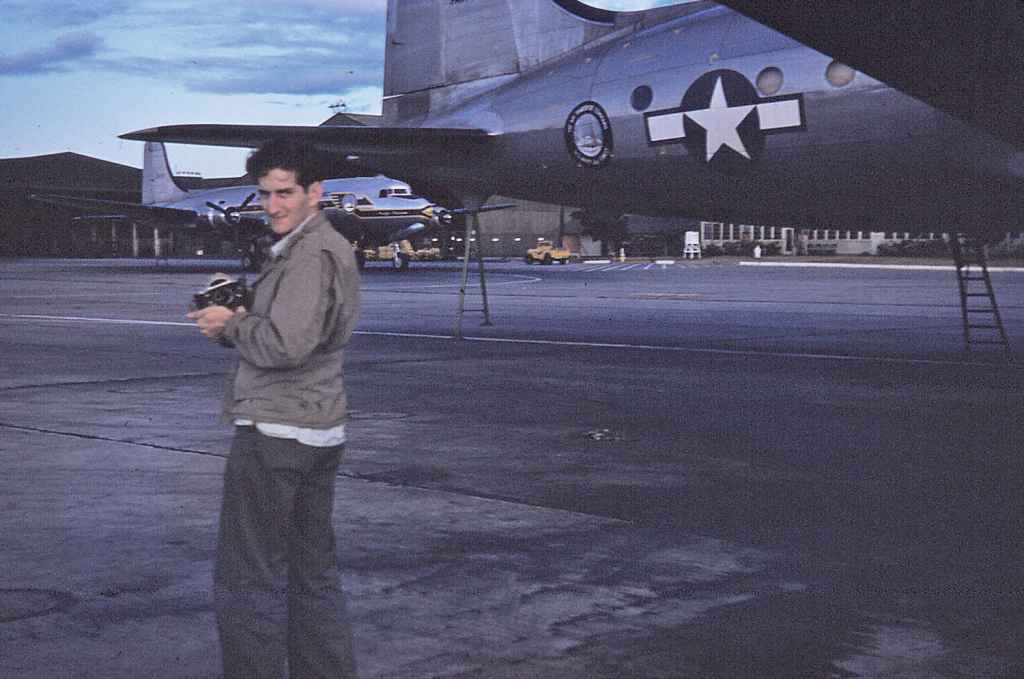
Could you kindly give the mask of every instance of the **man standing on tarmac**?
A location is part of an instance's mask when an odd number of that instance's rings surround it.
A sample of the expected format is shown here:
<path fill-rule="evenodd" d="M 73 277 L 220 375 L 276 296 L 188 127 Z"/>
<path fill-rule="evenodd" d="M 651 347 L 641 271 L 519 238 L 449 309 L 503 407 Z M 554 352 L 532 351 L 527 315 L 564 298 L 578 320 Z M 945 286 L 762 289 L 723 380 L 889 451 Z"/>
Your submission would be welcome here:
<path fill-rule="evenodd" d="M 335 231 L 319 209 L 324 175 L 318 154 L 294 141 L 271 141 L 250 156 L 245 169 L 258 181 L 261 204 L 280 240 L 253 285 L 251 309 L 212 306 L 188 314 L 205 336 L 233 345 L 239 358 L 225 398 L 224 412 L 236 428 L 226 468 L 214 578 L 214 602 L 226 679 L 281 678 L 287 675 L 292 679 L 319 677 L 335 679 L 356 677 L 351 633 L 337 567 L 332 519 L 336 474 L 344 448 L 346 403 L 343 381 L 343 348 L 353 332 L 359 305 L 359 279 L 352 246 Z"/>

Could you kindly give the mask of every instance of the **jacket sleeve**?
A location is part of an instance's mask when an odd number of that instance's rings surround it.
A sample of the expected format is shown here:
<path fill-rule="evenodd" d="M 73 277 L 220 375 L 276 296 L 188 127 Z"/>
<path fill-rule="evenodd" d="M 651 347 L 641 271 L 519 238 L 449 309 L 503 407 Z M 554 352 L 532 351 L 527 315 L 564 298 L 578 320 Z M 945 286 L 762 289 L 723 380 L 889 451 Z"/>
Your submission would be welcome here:
<path fill-rule="evenodd" d="M 246 313 L 238 314 L 227 322 L 224 333 L 234 344 L 242 359 L 262 368 L 291 368 L 302 364 L 317 347 L 321 338 L 321 331 L 329 302 L 327 292 L 323 287 L 323 262 L 318 252 L 297 254 L 280 277 L 267 314 Z"/>

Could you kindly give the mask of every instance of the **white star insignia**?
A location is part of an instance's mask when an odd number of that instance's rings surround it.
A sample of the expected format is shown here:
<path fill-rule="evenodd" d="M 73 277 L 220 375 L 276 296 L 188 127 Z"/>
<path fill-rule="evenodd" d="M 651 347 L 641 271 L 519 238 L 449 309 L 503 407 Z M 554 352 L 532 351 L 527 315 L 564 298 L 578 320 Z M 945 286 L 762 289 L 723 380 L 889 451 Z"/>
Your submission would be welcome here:
<path fill-rule="evenodd" d="M 737 129 L 755 109 L 758 113 L 758 127 L 762 133 L 799 129 L 804 126 L 801 95 L 760 101 L 751 105 L 730 106 L 725 94 L 722 77 L 718 75 L 707 108 L 692 110 L 685 110 L 681 108 L 665 109 L 644 114 L 648 140 L 652 144 L 668 143 L 686 138 L 684 119 L 688 118 L 706 131 L 705 160 L 709 164 L 723 147 L 727 147 L 748 160 L 753 159 Z"/>
<path fill-rule="evenodd" d="M 712 97 L 708 108 L 700 110 L 685 112 L 688 117 L 706 130 L 706 159 L 709 163 L 723 146 L 727 146 L 746 158 L 751 159 L 739 135 L 737 128 L 757 105 L 729 107 L 724 93 L 721 76 L 716 82 Z"/>

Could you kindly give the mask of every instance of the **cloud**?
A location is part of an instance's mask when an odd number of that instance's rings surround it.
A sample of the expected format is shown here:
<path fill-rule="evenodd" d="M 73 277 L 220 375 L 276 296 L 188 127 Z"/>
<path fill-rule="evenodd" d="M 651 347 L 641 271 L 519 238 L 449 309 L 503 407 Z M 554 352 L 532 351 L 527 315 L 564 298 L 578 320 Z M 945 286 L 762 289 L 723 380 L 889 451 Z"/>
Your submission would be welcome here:
<path fill-rule="evenodd" d="M 57 27 L 78 27 L 97 22 L 111 16 L 121 14 L 132 7 L 132 3 L 127 0 L 92 0 L 86 3 L 79 0 L 5 0 L 3 10 L 4 21 L 10 25 L 22 25 Z"/>
<path fill-rule="evenodd" d="M 119 19 L 110 34 L 110 50 L 88 65 L 93 70 L 116 75 L 125 75 L 182 87 L 194 92 L 229 94 L 335 95 L 355 87 L 380 86 L 383 81 L 385 0 L 252 0 L 247 5 L 231 4 L 206 7 L 188 0 L 175 7 L 144 3 Z"/>
<path fill-rule="evenodd" d="M 251 52 L 259 48 L 274 50 L 294 49 L 303 51 L 318 50 L 328 53 L 337 54 L 347 50 L 361 54 L 372 52 L 378 53 L 378 59 L 383 59 L 385 35 L 383 18 L 379 16 L 335 17 L 328 21 L 276 21 L 262 17 L 257 21 L 249 21 L 246 31 L 225 32 L 213 41 L 206 37 L 204 44 L 207 48 L 213 45 L 219 48 L 228 48 Z"/>
<path fill-rule="evenodd" d="M 327 95 L 335 97 L 345 90 L 363 87 L 380 87 L 383 80 L 383 54 L 361 53 L 350 49 L 348 54 L 333 50 L 293 50 L 270 54 L 251 55 L 241 51 L 227 57 L 198 55 L 170 58 L 136 57 L 96 59 L 90 66 L 106 72 L 166 83 L 178 83 L 193 92 L 224 94 L 242 94 Z"/>
<path fill-rule="evenodd" d="M 21 19 L 31 18 L 50 26 L 95 22 L 94 32 L 69 33 L 55 40 L 49 47 L 5 55 L 0 52 L 0 75 L 28 75 L 66 72 L 76 67 L 96 72 L 137 77 L 200 93 L 278 95 L 324 95 L 335 97 L 358 88 L 380 88 L 383 78 L 385 0 L 251 0 L 247 3 L 208 3 L 197 0 L 155 1 L 98 0 L 88 3 L 66 0 L 11 0 L 13 15 Z M 610 5 L 620 9 L 666 4 L 668 0 L 590 0 L 592 4 Z"/>
<path fill-rule="evenodd" d="M 265 7 L 293 13 L 295 9 L 321 11 L 336 16 L 349 16 L 355 14 L 383 15 L 386 10 L 387 0 L 252 0 L 250 4 L 257 7 Z"/>
<path fill-rule="evenodd" d="M 33 75 L 68 70 L 71 65 L 78 65 L 83 61 L 89 60 L 100 52 L 104 45 L 104 40 L 93 32 L 74 32 L 65 34 L 55 39 L 49 47 L 25 50 L 10 56 L 0 56 L 0 75 Z"/>
<path fill-rule="evenodd" d="M 318 35 L 339 36 L 353 32 L 374 32 L 383 35 L 386 7 L 385 0 L 250 0 L 246 3 L 233 2 L 212 4 L 205 2 L 190 3 L 181 7 L 154 5 L 134 9 L 125 19 L 127 24 L 143 30 L 152 26 L 161 26 L 163 30 L 191 29 L 208 44 L 252 42 L 261 43 L 290 39 L 298 34 L 307 39 L 315 39 Z"/>
<path fill-rule="evenodd" d="M 226 94 L 252 93 L 256 94 L 321 95 L 335 95 L 352 88 L 382 83 L 382 69 L 378 68 L 358 77 L 352 70 L 340 70 L 320 67 L 314 70 L 304 70 L 288 68 L 266 71 L 251 69 L 238 74 L 219 77 L 206 77 L 187 80 L 186 84 L 192 91 Z"/>

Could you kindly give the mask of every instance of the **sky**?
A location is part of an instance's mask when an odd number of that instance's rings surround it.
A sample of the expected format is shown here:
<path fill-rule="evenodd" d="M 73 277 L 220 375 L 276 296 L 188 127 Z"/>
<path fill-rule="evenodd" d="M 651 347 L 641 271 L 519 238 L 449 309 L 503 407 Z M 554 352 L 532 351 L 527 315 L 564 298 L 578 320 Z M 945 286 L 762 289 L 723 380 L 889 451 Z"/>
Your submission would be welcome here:
<path fill-rule="evenodd" d="M 22 157 L 69 151 L 141 168 L 143 143 L 118 139 L 118 134 L 159 125 L 198 123 L 318 125 L 339 109 L 351 113 L 381 113 L 386 0 L 263 0 L 208 2 L 198 0 L 4 0 L 0 32 L 0 101 L 2 105 L 0 158 Z M 168 144 L 168 156 L 174 172 L 197 172 L 207 177 L 239 176 L 248 150 Z M 588 0 L 587 4 L 612 10 L 634 10 L 675 3 L 679 0 Z"/>

